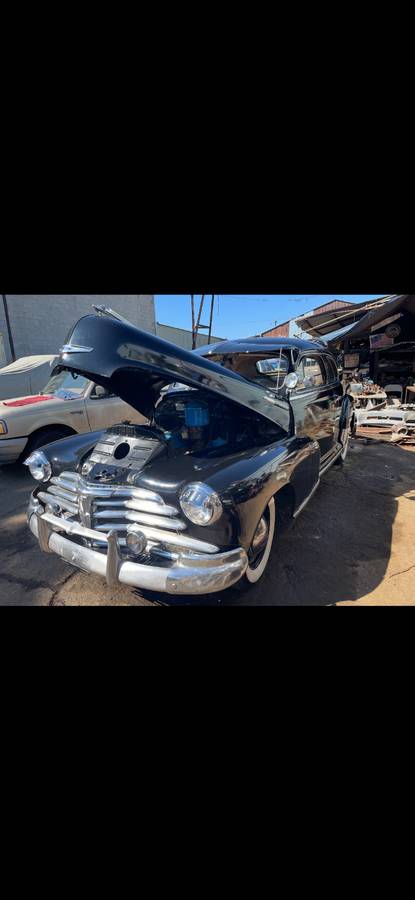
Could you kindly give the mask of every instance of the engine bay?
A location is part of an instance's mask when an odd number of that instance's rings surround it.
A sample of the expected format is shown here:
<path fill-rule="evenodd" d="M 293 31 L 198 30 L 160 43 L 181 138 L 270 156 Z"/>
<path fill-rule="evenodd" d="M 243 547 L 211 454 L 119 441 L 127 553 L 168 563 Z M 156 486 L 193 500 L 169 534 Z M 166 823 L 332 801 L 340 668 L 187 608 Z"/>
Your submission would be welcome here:
<path fill-rule="evenodd" d="M 213 397 L 202 390 L 188 389 L 181 386 L 169 389 L 159 401 L 154 414 L 154 423 L 163 434 L 171 454 L 187 452 L 196 455 L 218 456 L 243 450 L 279 439 L 282 433 L 278 426 L 249 411 L 245 411 L 230 401 Z"/>
<path fill-rule="evenodd" d="M 152 420 L 146 425 L 121 424 L 109 427 L 82 467 L 82 473 L 90 482 L 113 483 L 130 483 L 134 478 L 148 463 L 161 455 L 171 458 L 179 455 L 190 454 L 196 457 L 218 457 L 270 443 L 279 439 L 283 435 L 278 426 L 249 411 L 244 412 L 240 407 L 228 401 L 213 397 L 202 390 L 189 389 L 182 387 L 171 388 L 163 393 L 154 411 Z"/>

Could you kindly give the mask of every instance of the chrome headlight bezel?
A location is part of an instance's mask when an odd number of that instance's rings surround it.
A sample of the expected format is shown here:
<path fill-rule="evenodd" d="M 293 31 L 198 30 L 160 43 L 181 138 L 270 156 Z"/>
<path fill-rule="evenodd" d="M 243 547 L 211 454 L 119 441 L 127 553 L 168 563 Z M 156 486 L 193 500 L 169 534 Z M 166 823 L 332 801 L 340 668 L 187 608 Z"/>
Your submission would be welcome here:
<path fill-rule="evenodd" d="M 214 524 L 222 515 L 223 509 L 221 501 L 217 493 L 208 485 L 201 482 L 195 482 L 185 486 L 181 492 L 179 499 L 181 508 L 185 516 L 194 524 L 202 526 L 206 526 Z"/>
<path fill-rule="evenodd" d="M 34 450 L 27 458 L 24 463 L 29 469 L 32 476 L 36 481 L 45 482 L 49 480 L 52 474 L 52 468 L 51 464 L 44 453 L 40 450 Z"/>

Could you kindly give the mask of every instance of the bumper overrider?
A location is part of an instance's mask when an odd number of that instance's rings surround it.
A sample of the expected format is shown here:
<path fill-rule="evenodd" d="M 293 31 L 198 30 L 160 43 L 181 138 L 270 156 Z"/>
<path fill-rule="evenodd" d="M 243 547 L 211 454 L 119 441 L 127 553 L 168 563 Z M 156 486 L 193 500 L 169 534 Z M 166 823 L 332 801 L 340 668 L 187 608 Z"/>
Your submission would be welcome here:
<path fill-rule="evenodd" d="M 45 511 L 37 499 L 32 495 L 27 514 L 30 530 L 38 540 L 42 550 L 49 553 L 55 553 L 67 562 L 85 572 L 102 576 L 111 587 L 121 584 L 171 594 L 207 594 L 223 590 L 235 584 L 245 572 L 248 564 L 247 554 L 243 548 L 237 548 L 226 552 L 197 554 L 193 552 L 182 552 L 170 568 L 137 563 L 122 556 L 116 532 L 111 530 L 107 535 L 87 528 L 77 522 L 63 519 Z M 101 552 L 74 542 L 71 535 L 91 540 L 107 541 L 107 552 Z"/>

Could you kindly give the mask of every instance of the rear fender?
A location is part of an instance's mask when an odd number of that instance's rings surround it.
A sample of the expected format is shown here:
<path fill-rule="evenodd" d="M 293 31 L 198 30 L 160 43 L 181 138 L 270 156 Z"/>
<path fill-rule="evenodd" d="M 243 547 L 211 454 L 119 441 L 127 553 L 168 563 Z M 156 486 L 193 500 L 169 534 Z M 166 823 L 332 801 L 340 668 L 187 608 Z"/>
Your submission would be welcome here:
<path fill-rule="evenodd" d="M 345 395 L 343 398 L 339 426 L 339 433 L 341 433 L 347 426 L 350 420 L 354 413 L 354 406 L 353 401 L 350 395 Z"/>

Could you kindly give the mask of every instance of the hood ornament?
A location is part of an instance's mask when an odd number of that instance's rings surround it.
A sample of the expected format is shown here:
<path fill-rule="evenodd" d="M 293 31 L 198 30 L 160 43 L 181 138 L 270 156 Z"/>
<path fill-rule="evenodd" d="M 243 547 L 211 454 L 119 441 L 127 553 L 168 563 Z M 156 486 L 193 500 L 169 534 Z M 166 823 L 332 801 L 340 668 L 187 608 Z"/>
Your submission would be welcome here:
<path fill-rule="evenodd" d="M 70 344 L 66 344 L 61 348 L 59 352 L 64 354 L 79 353 L 85 353 L 92 352 L 94 348 L 90 347 L 84 347 Z"/>

